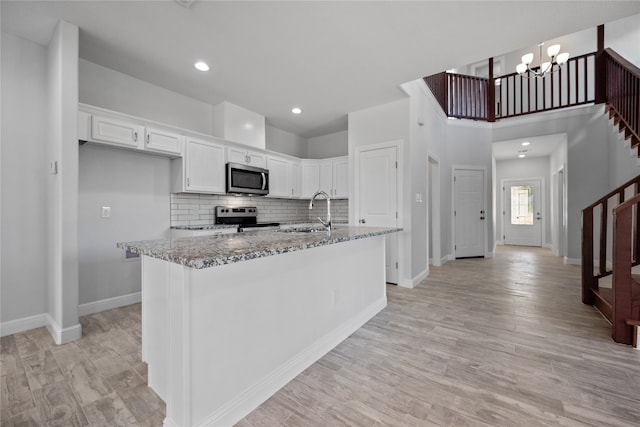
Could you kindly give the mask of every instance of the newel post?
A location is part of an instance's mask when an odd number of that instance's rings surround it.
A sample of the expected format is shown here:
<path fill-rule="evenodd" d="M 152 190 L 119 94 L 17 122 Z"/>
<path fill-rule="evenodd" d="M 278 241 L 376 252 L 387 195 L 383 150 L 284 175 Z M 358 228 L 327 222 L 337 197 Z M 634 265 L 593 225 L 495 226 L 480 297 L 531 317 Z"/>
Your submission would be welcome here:
<path fill-rule="evenodd" d="M 604 25 L 599 25 L 597 28 L 597 49 L 595 57 L 595 104 L 605 103 L 607 101 L 606 90 L 606 70 L 605 55 L 604 51 L 605 47 L 604 36 Z"/>
<path fill-rule="evenodd" d="M 495 110 L 496 106 L 495 101 L 495 85 L 493 63 L 493 58 L 489 58 L 488 72 L 489 72 L 487 84 L 487 109 L 486 107 L 487 115 L 487 122 L 495 122 Z"/>

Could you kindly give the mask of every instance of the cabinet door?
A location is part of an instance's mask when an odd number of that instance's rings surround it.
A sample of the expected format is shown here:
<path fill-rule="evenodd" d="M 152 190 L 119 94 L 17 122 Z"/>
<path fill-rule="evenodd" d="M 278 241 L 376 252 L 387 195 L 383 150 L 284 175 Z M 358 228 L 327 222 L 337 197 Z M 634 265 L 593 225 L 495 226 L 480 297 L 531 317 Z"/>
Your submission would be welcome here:
<path fill-rule="evenodd" d="M 320 185 L 319 178 L 319 163 L 306 161 L 301 164 L 302 172 L 302 197 L 311 197 L 318 190 Z"/>
<path fill-rule="evenodd" d="M 328 194 L 333 198 L 333 188 L 333 163 L 330 159 L 329 161 L 322 161 L 320 164 L 319 176 L 320 184 L 320 189 Z"/>
<path fill-rule="evenodd" d="M 178 155 L 181 155 L 182 151 L 182 135 L 159 129 L 146 127 L 145 150 Z"/>
<path fill-rule="evenodd" d="M 205 141 L 188 138 L 186 143 L 185 152 L 186 171 L 185 175 L 186 183 L 185 187 L 188 191 L 206 193 L 225 193 L 225 176 L 224 147 L 221 145 Z"/>
<path fill-rule="evenodd" d="M 348 183 L 349 185 L 348 176 L 348 158 L 343 158 L 334 160 L 333 165 L 333 196 L 337 198 L 348 198 L 348 190 L 349 192 Z"/>
<path fill-rule="evenodd" d="M 144 127 L 130 122 L 93 115 L 92 120 L 91 136 L 94 141 L 115 145 L 133 148 L 142 148 L 142 140 L 144 136 Z"/>
<path fill-rule="evenodd" d="M 248 163 L 250 165 L 256 167 L 262 168 L 266 168 L 266 155 L 260 153 L 248 151 L 247 153 Z"/>
<path fill-rule="evenodd" d="M 288 170 L 288 184 L 291 192 L 290 196 L 294 198 L 299 198 L 301 195 L 301 187 L 302 189 L 301 180 L 301 166 L 299 162 L 295 161 L 294 162 L 290 162 Z"/>
<path fill-rule="evenodd" d="M 231 147 L 227 147 L 227 161 L 233 163 L 248 164 L 249 160 L 246 150 Z"/>
<path fill-rule="evenodd" d="M 288 174 L 289 162 L 286 160 L 278 157 L 268 156 L 269 182 L 269 196 L 276 197 L 289 197 Z"/>

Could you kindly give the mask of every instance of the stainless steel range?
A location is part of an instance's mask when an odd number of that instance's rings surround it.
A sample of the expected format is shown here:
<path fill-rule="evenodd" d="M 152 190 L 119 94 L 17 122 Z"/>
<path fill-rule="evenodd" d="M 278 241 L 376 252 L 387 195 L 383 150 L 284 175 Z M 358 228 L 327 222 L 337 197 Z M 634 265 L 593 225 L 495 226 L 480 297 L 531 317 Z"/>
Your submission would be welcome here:
<path fill-rule="evenodd" d="M 215 210 L 216 214 L 215 224 L 237 224 L 239 232 L 255 231 L 262 230 L 270 230 L 279 229 L 280 224 L 275 222 L 265 223 L 258 223 L 257 220 L 258 213 L 256 207 L 242 207 L 220 206 L 216 206 Z"/>

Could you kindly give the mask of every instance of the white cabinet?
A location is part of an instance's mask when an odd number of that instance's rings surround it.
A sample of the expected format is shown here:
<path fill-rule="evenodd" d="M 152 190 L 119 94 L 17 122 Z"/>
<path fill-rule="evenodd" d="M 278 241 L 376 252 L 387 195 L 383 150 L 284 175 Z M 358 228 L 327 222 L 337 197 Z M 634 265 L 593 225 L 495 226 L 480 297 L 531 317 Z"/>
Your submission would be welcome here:
<path fill-rule="evenodd" d="M 259 149 L 266 149 L 265 117 L 259 114 L 225 101 L 214 106 L 213 117 L 213 134 L 225 140 Z"/>
<path fill-rule="evenodd" d="M 274 197 L 293 198 L 300 197 L 300 162 L 270 155 L 267 158 L 267 167 L 269 171 L 269 196 Z"/>
<path fill-rule="evenodd" d="M 261 153 L 256 152 L 239 148 L 231 147 L 227 147 L 227 160 L 228 162 L 244 164 L 256 167 L 265 168 L 266 166 L 266 155 Z"/>
<path fill-rule="evenodd" d="M 145 150 L 147 150 L 162 153 L 180 155 L 182 154 L 182 146 L 183 136 L 179 134 L 158 128 L 146 127 L 145 144 Z"/>
<path fill-rule="evenodd" d="M 139 120 L 115 113 L 100 114 L 103 110 L 96 114 L 91 114 L 86 111 L 78 111 L 78 139 L 88 141 L 131 149 L 145 151 L 175 157 L 182 156 L 183 135 L 163 127 L 147 126 Z"/>
<path fill-rule="evenodd" d="M 343 157 L 334 159 L 333 164 L 333 197 L 338 198 L 348 198 L 349 192 L 349 184 L 348 161 L 348 157 Z"/>
<path fill-rule="evenodd" d="M 304 160 L 301 162 L 302 180 L 302 186 L 301 197 L 308 198 L 312 196 L 316 192 L 320 189 L 320 180 L 319 182 L 320 174 L 320 166 L 317 160 Z"/>
<path fill-rule="evenodd" d="M 91 123 L 91 139 L 95 141 L 118 146 L 141 149 L 143 140 L 145 127 L 135 123 L 126 121 L 97 115 L 93 115 Z"/>
<path fill-rule="evenodd" d="M 225 167 L 224 146 L 218 143 L 187 137 L 185 143 L 184 158 L 173 160 L 172 168 L 173 178 L 173 192 L 190 192 L 210 194 L 224 194 L 226 189 L 225 186 Z"/>
<path fill-rule="evenodd" d="M 319 160 L 304 160 L 302 163 L 302 182 L 303 184 L 302 197 L 311 197 L 316 191 L 321 190 L 326 192 L 332 198 L 348 198 L 348 157 L 342 157 Z"/>

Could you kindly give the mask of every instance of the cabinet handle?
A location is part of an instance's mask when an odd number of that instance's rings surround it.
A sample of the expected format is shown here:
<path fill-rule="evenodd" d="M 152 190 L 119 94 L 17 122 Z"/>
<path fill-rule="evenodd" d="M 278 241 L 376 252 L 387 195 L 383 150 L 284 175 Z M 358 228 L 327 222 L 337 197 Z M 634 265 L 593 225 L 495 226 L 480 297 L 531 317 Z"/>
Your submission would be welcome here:
<path fill-rule="evenodd" d="M 190 185 L 190 179 L 188 178 L 186 179 L 187 187 L 191 186 Z"/>
<path fill-rule="evenodd" d="M 146 144 L 148 145 L 150 142 L 150 136 L 148 133 L 146 136 Z"/>
<path fill-rule="evenodd" d="M 249 155 L 246 156 L 247 162 L 247 163 L 251 163 L 251 156 Z"/>
<path fill-rule="evenodd" d="M 136 142 L 137 142 L 138 137 L 138 133 L 136 132 L 134 132 L 134 133 L 133 137 L 134 135 L 133 141 Z"/>

